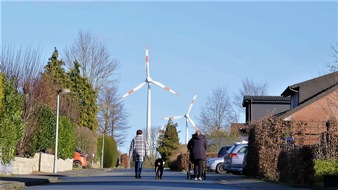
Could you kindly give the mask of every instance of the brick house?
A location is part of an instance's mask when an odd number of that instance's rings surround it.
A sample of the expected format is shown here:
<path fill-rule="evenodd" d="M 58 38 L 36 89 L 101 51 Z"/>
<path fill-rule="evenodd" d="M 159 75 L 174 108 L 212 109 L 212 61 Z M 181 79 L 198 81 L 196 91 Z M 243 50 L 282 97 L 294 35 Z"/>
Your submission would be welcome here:
<path fill-rule="evenodd" d="M 301 122 L 306 126 L 304 131 L 307 136 L 307 140 L 306 144 L 313 144 L 318 142 L 320 134 L 327 130 L 326 126 L 328 121 L 333 118 L 338 119 L 338 72 L 333 72 L 328 74 L 302 82 L 289 86 L 285 89 L 281 96 L 244 96 L 243 101 L 243 105 L 246 109 L 246 123 L 248 124 L 263 119 L 268 116 L 275 115 L 286 121 L 289 121 L 294 123 Z"/>
<path fill-rule="evenodd" d="M 290 97 L 290 110 L 280 115 L 281 118 L 288 121 L 293 120 L 316 121 L 326 121 L 333 117 L 338 119 L 338 72 L 335 72 L 325 75 L 309 80 L 289 86 L 285 89 L 281 96 L 286 97 Z"/>
<path fill-rule="evenodd" d="M 305 140 L 304 144 L 317 144 L 320 139 L 320 135 L 328 130 L 327 125 L 328 122 L 333 119 L 338 119 L 338 72 L 335 72 L 315 78 L 299 83 L 289 86 L 285 89 L 281 96 L 286 97 L 290 97 L 290 110 L 286 112 L 279 115 L 280 118 L 286 121 L 290 121 L 293 123 L 302 122 L 305 126 L 303 130 L 307 138 Z"/>

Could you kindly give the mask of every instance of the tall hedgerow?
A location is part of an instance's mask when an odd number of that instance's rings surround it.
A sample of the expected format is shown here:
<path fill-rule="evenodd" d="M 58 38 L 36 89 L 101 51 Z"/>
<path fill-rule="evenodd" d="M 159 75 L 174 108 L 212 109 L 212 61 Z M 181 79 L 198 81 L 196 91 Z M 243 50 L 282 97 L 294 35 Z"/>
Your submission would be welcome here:
<path fill-rule="evenodd" d="M 1 101 L 3 106 L 0 112 L 0 153 L 1 151 L 0 158 L 0 162 L 6 164 L 13 160 L 16 153 L 16 146 L 23 134 L 24 128 L 24 124 L 22 120 L 23 98 L 21 94 L 17 92 L 14 84 L 14 80 L 10 80 L 6 77 L 3 77 L 2 84 L 3 93 L 3 97 Z"/>
<path fill-rule="evenodd" d="M 41 151 L 51 153 L 54 148 L 55 144 L 55 134 L 56 116 L 52 109 L 47 106 L 48 105 L 42 104 L 40 106 L 39 104 L 39 109 L 38 120 L 39 126 L 35 134 L 36 147 L 35 148 L 36 151 Z"/>
<path fill-rule="evenodd" d="M 72 124 L 69 118 L 65 117 L 66 116 L 61 116 L 59 120 L 59 131 L 58 150 L 58 154 L 62 159 L 73 158 L 74 154 L 75 146 L 75 138 L 74 129 Z"/>

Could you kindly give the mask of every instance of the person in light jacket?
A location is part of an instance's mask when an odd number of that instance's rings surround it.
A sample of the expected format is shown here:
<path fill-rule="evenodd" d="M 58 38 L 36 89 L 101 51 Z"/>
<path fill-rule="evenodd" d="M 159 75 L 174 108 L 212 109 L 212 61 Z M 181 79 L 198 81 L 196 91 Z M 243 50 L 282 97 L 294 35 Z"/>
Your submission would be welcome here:
<path fill-rule="evenodd" d="M 146 155 L 147 157 L 147 145 L 145 139 L 144 139 L 142 134 L 142 130 L 137 130 L 136 135 L 136 137 L 134 137 L 130 145 L 129 153 L 129 157 L 133 159 L 133 162 L 135 162 L 135 178 L 141 178 L 142 168 L 143 160 L 144 162 Z"/>
<path fill-rule="evenodd" d="M 194 176 L 195 180 L 202 180 L 203 170 L 203 163 L 206 159 L 206 154 L 207 144 L 204 134 L 203 136 L 199 130 L 197 130 L 195 134 L 193 134 L 191 139 L 189 141 L 187 147 L 190 152 L 190 159 L 194 164 Z"/>

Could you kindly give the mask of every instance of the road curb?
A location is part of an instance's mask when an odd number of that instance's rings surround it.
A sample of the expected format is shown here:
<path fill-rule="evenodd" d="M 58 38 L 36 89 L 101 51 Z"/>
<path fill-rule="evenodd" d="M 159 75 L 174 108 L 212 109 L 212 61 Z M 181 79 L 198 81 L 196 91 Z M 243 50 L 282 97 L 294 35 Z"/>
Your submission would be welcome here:
<path fill-rule="evenodd" d="M 1 190 L 4 189 L 11 189 L 22 188 L 26 187 L 24 182 L 7 181 L 6 181 L 0 181 L 0 188 Z"/>

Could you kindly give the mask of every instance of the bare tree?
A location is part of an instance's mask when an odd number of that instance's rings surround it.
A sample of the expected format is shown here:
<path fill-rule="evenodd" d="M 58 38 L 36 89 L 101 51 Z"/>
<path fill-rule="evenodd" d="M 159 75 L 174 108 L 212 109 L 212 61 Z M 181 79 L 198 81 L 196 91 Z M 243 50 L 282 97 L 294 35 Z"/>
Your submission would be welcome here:
<path fill-rule="evenodd" d="M 118 145 L 124 143 L 126 135 L 125 131 L 130 127 L 127 124 L 127 115 L 124 110 L 124 104 L 120 100 L 118 95 L 116 86 L 105 86 L 102 90 L 98 97 L 99 113 L 98 111 L 99 131 L 100 135 L 103 133 L 113 137 Z"/>
<path fill-rule="evenodd" d="M 212 91 L 212 95 L 207 98 L 207 102 L 205 104 L 202 108 L 199 119 L 200 123 L 205 134 L 211 133 L 216 130 L 229 130 L 231 123 L 239 121 L 238 120 L 238 116 L 231 103 L 230 97 L 228 96 L 227 89 L 223 87 L 218 87 Z"/>
<path fill-rule="evenodd" d="M 0 63 L 0 70 L 6 75 L 10 78 L 15 78 L 17 81 L 17 87 L 19 91 L 23 91 L 25 95 L 29 93 L 33 82 L 38 78 L 40 73 L 43 69 L 43 63 L 41 60 L 41 52 L 39 48 L 33 50 L 31 47 L 23 48 L 16 49 L 15 46 L 8 45 L 4 45 L 1 49 Z"/>
<path fill-rule="evenodd" d="M 107 84 L 113 83 L 113 73 L 118 69 L 119 65 L 118 61 L 112 58 L 110 53 L 104 43 L 98 41 L 98 39 L 94 37 L 94 35 L 88 32 L 79 31 L 78 37 L 70 48 L 66 47 L 65 54 L 64 62 L 69 68 L 73 68 L 73 63 L 76 59 L 80 63 L 81 67 L 80 69 L 83 76 L 88 78 L 89 82 L 93 85 L 94 90 L 98 92 Z"/>
<path fill-rule="evenodd" d="M 335 45 L 331 45 L 332 55 L 333 59 L 333 63 L 324 65 L 328 68 L 328 71 L 334 73 L 333 79 L 334 83 L 334 88 L 337 89 L 338 89 L 338 43 L 337 41 Z M 330 114 L 332 118 L 336 117 L 337 120 L 337 118 L 335 115 L 337 114 L 338 106 L 338 93 L 335 93 L 331 98 L 327 98 L 327 102 L 328 114 Z M 332 81 L 326 81 L 329 83 Z"/>
<path fill-rule="evenodd" d="M 161 133 L 161 129 L 163 134 L 163 130 L 165 125 L 161 126 L 163 127 L 159 126 L 152 126 L 150 130 L 150 140 L 151 144 L 149 146 L 149 155 L 153 158 L 155 159 L 159 154 L 157 151 L 159 137 Z"/>
<path fill-rule="evenodd" d="M 26 126 L 24 134 L 17 146 L 17 153 L 20 155 L 28 154 L 26 153 L 31 145 L 32 140 L 36 126 L 36 118 L 35 111 L 38 103 L 49 98 L 52 93 L 55 101 L 55 97 L 48 85 L 43 89 L 40 88 L 42 83 L 40 76 L 40 74 L 43 70 L 43 66 L 44 64 L 41 60 L 41 53 L 39 49 L 32 49 L 31 47 L 23 48 L 16 49 L 15 46 L 8 45 L 4 45 L 1 49 L 0 65 L 0 69 L 2 73 L 6 75 L 12 79 L 16 79 L 16 87 L 18 91 L 22 92 L 24 96 L 23 119 Z"/>
<path fill-rule="evenodd" d="M 333 59 L 333 63 L 329 63 L 325 65 L 328 68 L 329 72 L 334 72 L 338 70 L 338 43 L 337 41 L 335 45 L 331 45 L 332 55 Z"/>
<path fill-rule="evenodd" d="M 255 83 L 254 81 L 250 80 L 247 78 L 246 78 L 242 80 L 242 88 L 240 88 L 238 94 L 237 93 L 234 97 L 234 104 L 240 111 L 244 113 L 245 112 L 245 108 L 242 106 L 243 98 L 243 97 L 247 95 L 254 96 L 262 96 L 267 95 L 267 84 L 265 83 Z"/>

